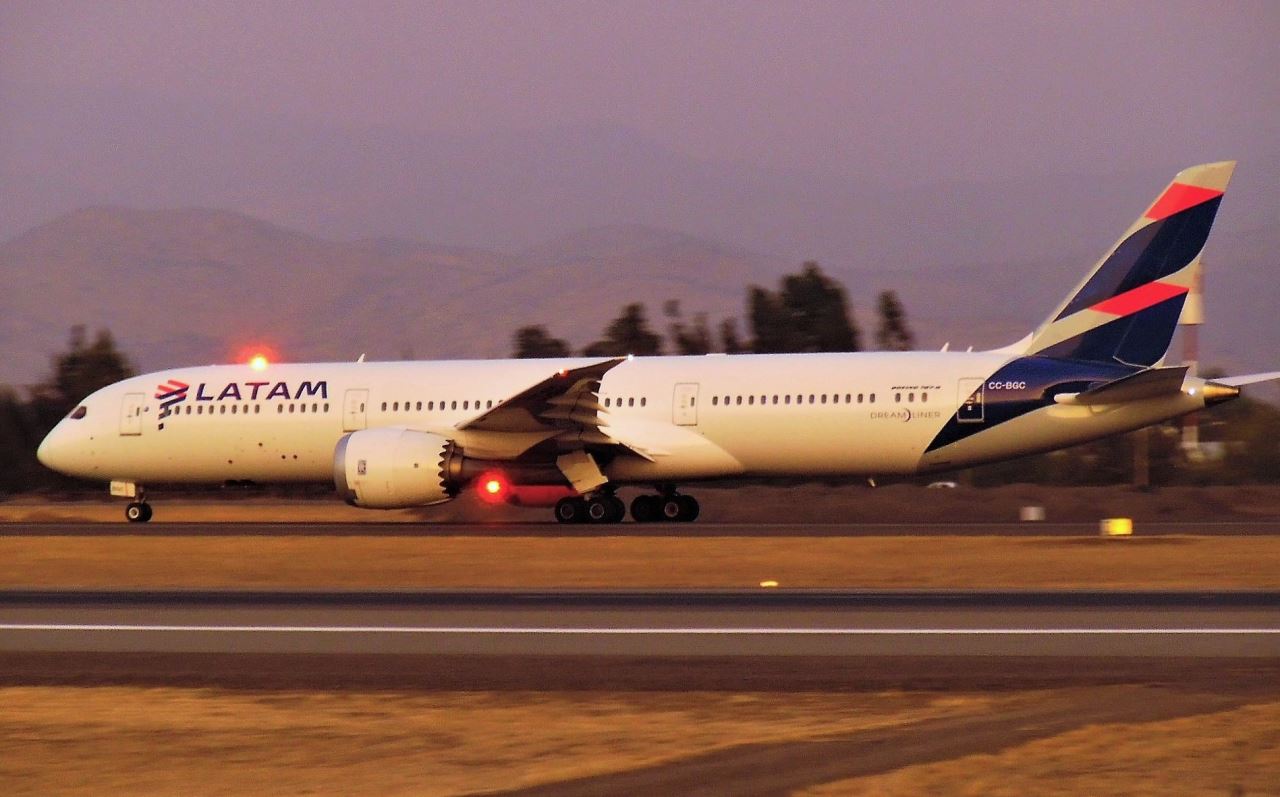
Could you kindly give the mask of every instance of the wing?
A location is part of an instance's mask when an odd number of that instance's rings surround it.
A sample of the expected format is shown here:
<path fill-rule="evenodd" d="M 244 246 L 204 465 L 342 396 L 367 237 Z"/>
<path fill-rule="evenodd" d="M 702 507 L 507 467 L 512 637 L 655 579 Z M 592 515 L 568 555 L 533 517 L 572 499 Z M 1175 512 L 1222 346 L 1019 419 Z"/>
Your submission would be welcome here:
<path fill-rule="evenodd" d="M 500 441 L 506 440 L 515 448 L 522 450 L 537 442 L 554 437 L 571 444 L 624 445 L 620 441 L 600 430 L 605 421 L 598 394 L 601 380 L 606 372 L 626 361 L 620 356 L 573 369 L 564 369 L 533 385 L 482 414 L 459 425 L 458 429 L 473 437 L 483 437 L 493 442 L 485 448 L 507 448 Z"/>

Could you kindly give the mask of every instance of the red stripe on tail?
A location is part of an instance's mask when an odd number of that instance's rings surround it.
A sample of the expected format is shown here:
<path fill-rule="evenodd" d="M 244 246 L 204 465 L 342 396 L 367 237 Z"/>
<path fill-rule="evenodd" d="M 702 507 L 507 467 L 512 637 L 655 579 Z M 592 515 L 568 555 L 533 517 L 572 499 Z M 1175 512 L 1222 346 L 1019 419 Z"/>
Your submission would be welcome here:
<path fill-rule="evenodd" d="M 1187 287 L 1158 282 L 1152 282 L 1118 295 L 1092 306 L 1090 309 L 1118 316 L 1127 316 L 1188 292 Z"/>
<path fill-rule="evenodd" d="M 1154 220 L 1161 220 L 1188 208 L 1221 196 L 1222 191 L 1177 183 L 1173 183 L 1145 214 L 1147 218 Z"/>

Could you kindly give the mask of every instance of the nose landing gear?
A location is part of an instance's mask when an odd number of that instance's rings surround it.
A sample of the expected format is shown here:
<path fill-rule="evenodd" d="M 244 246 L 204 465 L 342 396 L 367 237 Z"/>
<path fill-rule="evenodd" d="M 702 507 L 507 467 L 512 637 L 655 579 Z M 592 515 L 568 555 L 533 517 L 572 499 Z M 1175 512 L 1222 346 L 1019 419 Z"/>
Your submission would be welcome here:
<path fill-rule="evenodd" d="M 125 510 L 125 517 L 129 522 L 144 523 L 150 521 L 153 514 L 151 506 L 144 501 L 135 501 L 128 504 Z"/>

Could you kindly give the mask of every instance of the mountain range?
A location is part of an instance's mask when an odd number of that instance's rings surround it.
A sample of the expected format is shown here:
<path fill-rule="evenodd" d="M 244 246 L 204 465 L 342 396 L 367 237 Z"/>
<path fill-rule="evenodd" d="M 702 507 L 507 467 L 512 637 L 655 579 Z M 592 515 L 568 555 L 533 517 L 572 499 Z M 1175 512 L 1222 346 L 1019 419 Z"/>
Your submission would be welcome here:
<path fill-rule="evenodd" d="M 578 349 L 595 340 L 625 302 L 644 302 L 653 327 L 664 332 L 663 301 L 677 298 L 687 317 L 706 312 L 714 326 L 723 317 L 742 317 L 747 284 L 772 285 L 801 264 L 670 230 L 636 225 L 598 227 L 567 234 L 517 253 L 450 247 L 403 239 L 326 240 L 235 212 L 209 209 L 155 210 L 97 206 L 66 214 L 0 244 L 0 270 L 10 288 L 0 296 L 0 383 L 31 384 L 47 372 L 50 355 L 63 348 L 71 324 L 109 329 L 142 369 L 236 360 L 250 347 L 265 345 L 287 360 L 495 357 L 508 356 L 516 327 L 537 322 Z M 969 268 L 827 269 L 848 288 L 856 318 L 869 342 L 875 294 L 886 287 L 900 292 L 921 346 L 991 347 L 1012 341 L 1028 330 L 1081 275 L 1092 257 L 1064 252 L 1054 258 L 1024 263 L 975 263 Z M 1212 238 L 1208 267 L 1210 318 L 1202 342 L 1207 361 L 1230 369 L 1275 367 L 1274 289 L 1266 267 L 1279 242 L 1274 227 Z"/>

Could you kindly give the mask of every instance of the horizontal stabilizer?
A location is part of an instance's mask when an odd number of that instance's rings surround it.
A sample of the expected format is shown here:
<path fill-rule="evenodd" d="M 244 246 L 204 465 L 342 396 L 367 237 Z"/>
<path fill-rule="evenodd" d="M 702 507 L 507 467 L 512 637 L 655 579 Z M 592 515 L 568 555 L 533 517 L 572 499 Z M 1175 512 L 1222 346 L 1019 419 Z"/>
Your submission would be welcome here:
<path fill-rule="evenodd" d="M 1237 387 L 1262 382 L 1280 379 L 1280 371 L 1271 372 L 1213 379 L 1210 381 L 1220 384 Z"/>
<path fill-rule="evenodd" d="M 1188 369 L 1185 365 L 1173 367 L 1148 369 L 1113 381 L 1072 396 L 1060 403 L 1088 405 L 1115 404 L 1160 397 L 1180 392 Z"/>

